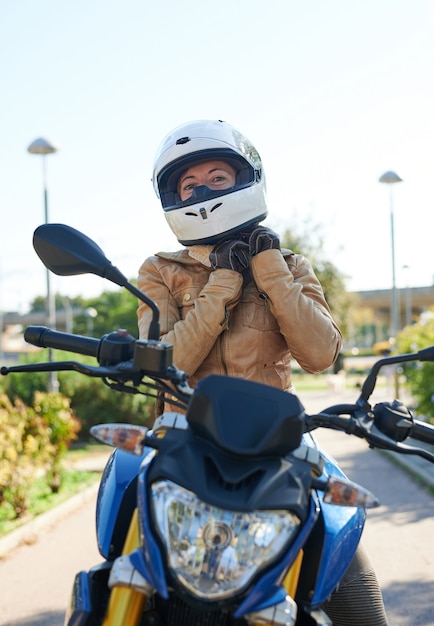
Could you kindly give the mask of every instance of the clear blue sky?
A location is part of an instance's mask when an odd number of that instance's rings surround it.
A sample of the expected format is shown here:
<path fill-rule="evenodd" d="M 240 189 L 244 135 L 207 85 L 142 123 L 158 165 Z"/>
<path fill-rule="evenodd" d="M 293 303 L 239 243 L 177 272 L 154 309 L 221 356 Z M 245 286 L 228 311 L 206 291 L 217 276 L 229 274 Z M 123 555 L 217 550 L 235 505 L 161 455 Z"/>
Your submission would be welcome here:
<path fill-rule="evenodd" d="M 391 283 L 390 225 L 388 188 L 378 183 L 379 175 L 393 169 L 405 180 L 394 188 L 397 283 L 401 286 L 431 284 L 434 272 L 432 253 L 434 195 L 433 174 L 434 134 L 434 5 L 430 0 L 305 0 L 224 0 L 220 2 L 124 0 L 76 0 L 72 2 L 21 0 L 1 3 L 0 14 L 0 197 L 2 221 L 0 255 L 0 305 L 6 310 L 26 311 L 30 300 L 45 293 L 45 271 L 32 248 L 32 231 L 43 221 L 42 158 L 27 153 L 27 146 L 40 135 L 58 143 L 61 150 L 48 158 L 49 220 L 69 224 L 93 237 L 126 275 L 135 276 L 142 260 L 154 251 L 179 247 L 164 220 L 150 181 L 155 151 L 164 134 L 182 122 L 203 118 L 222 118 L 236 126 L 254 141 L 263 159 L 267 179 L 270 215 L 266 223 L 282 233 L 286 228 L 298 228 L 307 220 L 321 227 L 328 255 L 347 276 L 349 289 L 389 288 Z M 96 295 L 109 286 L 94 278 L 53 278 L 53 289 L 65 295 Z"/>

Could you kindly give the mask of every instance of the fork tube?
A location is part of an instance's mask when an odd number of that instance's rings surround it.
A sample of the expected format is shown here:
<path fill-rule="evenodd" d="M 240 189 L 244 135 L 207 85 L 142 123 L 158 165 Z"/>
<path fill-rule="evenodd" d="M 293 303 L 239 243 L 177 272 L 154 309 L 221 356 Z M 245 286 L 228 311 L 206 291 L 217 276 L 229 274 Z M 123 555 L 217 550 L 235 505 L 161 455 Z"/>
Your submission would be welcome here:
<path fill-rule="evenodd" d="M 304 555 L 303 550 L 300 550 L 291 567 L 284 579 L 283 584 L 287 591 L 289 596 L 294 599 L 296 593 L 301 567 L 303 556 Z"/>
<path fill-rule="evenodd" d="M 144 594 L 132 589 L 121 587 L 114 587 L 111 592 L 107 611 L 102 626 L 138 626 L 142 617 L 144 605 L 147 598 Z M 137 507 L 133 514 L 122 554 L 124 555 L 129 554 L 139 546 L 138 517 Z"/>

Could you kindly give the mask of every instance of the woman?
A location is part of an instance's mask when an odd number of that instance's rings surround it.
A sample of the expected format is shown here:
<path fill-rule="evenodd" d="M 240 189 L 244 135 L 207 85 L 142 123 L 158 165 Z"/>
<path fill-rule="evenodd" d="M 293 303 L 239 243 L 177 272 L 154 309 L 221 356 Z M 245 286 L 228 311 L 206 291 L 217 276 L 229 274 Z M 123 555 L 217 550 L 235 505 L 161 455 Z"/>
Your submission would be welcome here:
<path fill-rule="evenodd" d="M 341 349 L 341 333 L 333 320 L 321 286 L 309 263 L 303 256 L 281 248 L 278 235 L 260 224 L 267 216 L 264 172 L 259 154 L 248 139 L 227 123 L 220 121 L 196 121 L 178 127 L 164 139 L 157 153 L 153 176 L 154 188 L 160 200 L 168 225 L 184 248 L 174 253 L 160 252 L 144 261 L 139 273 L 137 286 L 158 304 L 160 311 L 161 338 L 174 346 L 174 364 L 189 375 L 191 387 L 208 374 L 238 376 L 291 391 L 291 358 L 307 372 L 321 372 L 333 364 Z M 376 577 L 360 547 L 351 566 L 326 608 L 336 626 L 386 626 L 387 622 Z M 140 336 L 146 339 L 152 313 L 145 304 L 140 304 L 138 311 Z"/>

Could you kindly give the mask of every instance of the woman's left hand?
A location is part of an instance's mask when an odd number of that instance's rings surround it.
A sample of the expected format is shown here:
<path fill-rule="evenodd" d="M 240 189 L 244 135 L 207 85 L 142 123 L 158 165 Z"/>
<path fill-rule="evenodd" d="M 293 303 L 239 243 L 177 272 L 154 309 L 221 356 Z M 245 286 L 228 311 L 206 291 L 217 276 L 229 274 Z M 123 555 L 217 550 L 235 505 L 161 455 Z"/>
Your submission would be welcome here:
<path fill-rule="evenodd" d="M 279 237 L 275 232 L 268 228 L 262 226 L 258 226 L 248 234 L 248 239 L 245 235 L 245 239 L 249 244 L 249 255 L 254 256 L 266 250 L 275 249 L 280 249 L 280 242 Z"/>

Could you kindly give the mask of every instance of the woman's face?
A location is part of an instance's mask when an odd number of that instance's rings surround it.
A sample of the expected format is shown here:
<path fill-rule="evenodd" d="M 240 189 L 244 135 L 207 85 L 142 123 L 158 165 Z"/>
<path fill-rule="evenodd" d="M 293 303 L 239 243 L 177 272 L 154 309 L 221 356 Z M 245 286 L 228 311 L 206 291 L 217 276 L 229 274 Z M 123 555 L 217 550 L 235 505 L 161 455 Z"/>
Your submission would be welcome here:
<path fill-rule="evenodd" d="M 194 187 L 199 186 L 205 186 L 212 190 L 227 189 L 235 185 L 236 177 L 236 170 L 226 162 L 218 160 L 214 160 L 197 164 L 190 167 L 180 176 L 178 183 L 178 193 L 182 201 L 187 200 L 192 194 Z"/>

